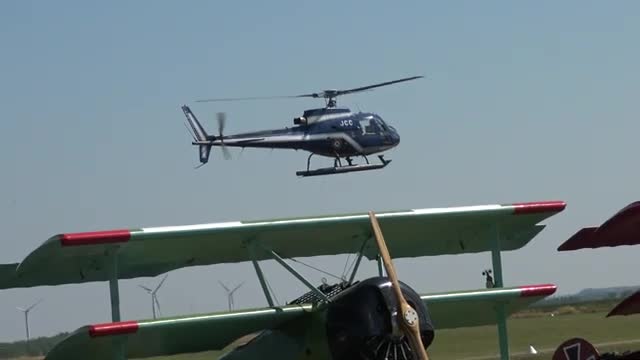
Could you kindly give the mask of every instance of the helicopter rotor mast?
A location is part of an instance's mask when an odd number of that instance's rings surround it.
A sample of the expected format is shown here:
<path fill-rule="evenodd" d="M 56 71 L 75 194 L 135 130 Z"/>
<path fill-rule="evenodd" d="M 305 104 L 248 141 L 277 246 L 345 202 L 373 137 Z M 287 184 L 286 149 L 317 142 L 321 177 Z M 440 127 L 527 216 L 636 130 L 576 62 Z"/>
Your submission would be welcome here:
<path fill-rule="evenodd" d="M 325 102 L 326 108 L 335 108 L 337 105 L 337 97 L 343 95 L 372 90 L 372 89 L 397 83 L 423 78 L 423 76 L 414 76 L 412 77 L 404 78 L 396 80 L 350 89 L 344 90 L 338 90 L 334 89 L 328 90 L 324 90 L 320 92 L 306 94 L 287 96 L 276 96 L 254 97 L 228 98 L 217 98 L 200 100 L 196 100 L 196 102 L 208 102 L 231 101 L 258 100 L 267 99 L 298 98 L 302 98 L 306 97 L 311 98 L 324 98 Z"/>

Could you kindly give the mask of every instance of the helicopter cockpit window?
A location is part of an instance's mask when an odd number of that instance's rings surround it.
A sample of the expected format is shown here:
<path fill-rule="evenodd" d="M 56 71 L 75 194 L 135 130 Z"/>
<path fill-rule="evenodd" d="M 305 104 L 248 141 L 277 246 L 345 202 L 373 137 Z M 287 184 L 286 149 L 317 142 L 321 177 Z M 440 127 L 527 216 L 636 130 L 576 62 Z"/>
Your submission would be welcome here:
<path fill-rule="evenodd" d="M 378 134 L 381 130 L 381 127 L 377 120 L 371 117 L 360 120 L 360 126 L 364 135 Z"/>
<path fill-rule="evenodd" d="M 375 117 L 375 120 L 379 127 L 380 127 L 385 131 L 389 131 L 389 130 L 386 124 L 381 118 L 377 117 Z"/>

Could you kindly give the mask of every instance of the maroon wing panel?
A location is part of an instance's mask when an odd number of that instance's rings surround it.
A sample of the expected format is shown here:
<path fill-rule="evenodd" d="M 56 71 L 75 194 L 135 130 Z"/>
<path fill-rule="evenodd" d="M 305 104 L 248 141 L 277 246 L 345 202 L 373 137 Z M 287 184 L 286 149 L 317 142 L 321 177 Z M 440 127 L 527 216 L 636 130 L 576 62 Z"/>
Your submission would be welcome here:
<path fill-rule="evenodd" d="M 612 247 L 627 245 L 635 245 L 640 244 L 640 202 L 634 202 L 625 207 L 608 220 L 598 227 L 591 227 L 581 229 L 568 240 L 558 247 L 558 251 L 568 251 L 589 248 Z"/>
<path fill-rule="evenodd" d="M 640 314 L 640 289 L 636 292 L 628 297 L 620 303 L 613 309 L 609 313 L 606 317 L 624 315 Z"/>

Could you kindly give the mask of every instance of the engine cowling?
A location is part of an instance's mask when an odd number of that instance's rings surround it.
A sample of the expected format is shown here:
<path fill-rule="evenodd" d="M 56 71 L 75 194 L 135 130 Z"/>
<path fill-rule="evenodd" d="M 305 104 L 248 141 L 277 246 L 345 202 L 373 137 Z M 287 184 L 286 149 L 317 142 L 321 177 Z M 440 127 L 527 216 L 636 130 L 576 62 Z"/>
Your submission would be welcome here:
<path fill-rule="evenodd" d="M 332 358 L 338 360 L 363 360 L 392 359 L 407 360 L 416 358 L 400 327 L 400 321 L 398 317 L 399 305 L 393 292 L 392 285 L 388 278 L 382 277 L 368 279 L 357 284 L 333 298 L 327 312 L 327 339 Z M 427 307 L 416 292 L 407 285 L 400 282 L 401 289 L 406 300 L 418 313 L 422 343 L 428 348 L 433 341 L 435 333 Z"/>

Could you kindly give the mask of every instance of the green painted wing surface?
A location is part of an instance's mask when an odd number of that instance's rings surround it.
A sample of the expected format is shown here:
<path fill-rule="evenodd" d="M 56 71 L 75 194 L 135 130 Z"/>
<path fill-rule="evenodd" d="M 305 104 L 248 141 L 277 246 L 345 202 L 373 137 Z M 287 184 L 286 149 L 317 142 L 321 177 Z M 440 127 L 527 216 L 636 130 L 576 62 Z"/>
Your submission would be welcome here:
<path fill-rule="evenodd" d="M 297 306 L 283 307 L 201 315 L 170 319 L 162 319 L 147 321 L 128 321 L 117 323 L 101 324 L 83 327 L 77 330 L 51 350 L 46 356 L 46 360 L 65 360 L 74 359 L 111 360 L 120 343 L 124 341 L 126 358 L 138 358 L 213 350 L 220 350 L 237 339 L 261 330 L 276 327 L 300 316 L 309 311 L 311 306 Z"/>
<path fill-rule="evenodd" d="M 222 349 L 236 339 L 268 328 L 273 329 L 310 312 L 312 307 L 306 306 L 289 306 L 277 309 L 265 309 L 192 316 L 173 319 L 163 319 L 148 321 L 136 321 L 88 326 L 79 329 L 51 350 L 45 360 L 90 359 L 111 359 L 118 340 L 126 342 L 126 353 L 128 358 L 141 358 L 154 356 Z M 527 306 L 531 303 L 551 294 L 557 289 L 554 285 L 536 285 L 532 286 L 442 293 L 421 296 L 429 309 L 436 329 L 493 324 L 495 320 L 494 306 L 504 304 L 508 315 Z"/>
<path fill-rule="evenodd" d="M 476 290 L 425 295 L 421 296 L 431 314 L 435 329 L 453 328 L 496 324 L 496 306 L 502 304 L 505 308 L 505 313 L 509 316 L 515 312 L 528 306 L 532 303 L 552 294 L 557 290 L 554 284 L 539 285 L 505 288 Z"/>
<path fill-rule="evenodd" d="M 112 254 L 118 254 L 118 277 L 122 279 L 157 275 L 180 267 L 250 261 L 249 243 L 272 249 L 285 258 L 355 253 L 371 235 L 371 227 L 367 213 L 356 214 L 258 221 L 246 221 L 193 225 L 61 234 L 52 237 L 26 257 L 16 270 L 17 281 L 11 287 L 25 287 L 109 280 Z M 545 202 L 507 205 L 492 205 L 383 212 L 377 213 L 390 253 L 397 258 L 481 252 L 492 249 L 498 225 L 501 239 L 501 250 L 515 250 L 525 245 L 544 228 L 539 222 L 564 209 L 565 202 Z M 366 257 L 372 260 L 378 252 L 374 241 L 368 241 L 365 250 Z M 269 259 L 269 254 L 259 248 L 255 254 L 257 260 Z"/>

